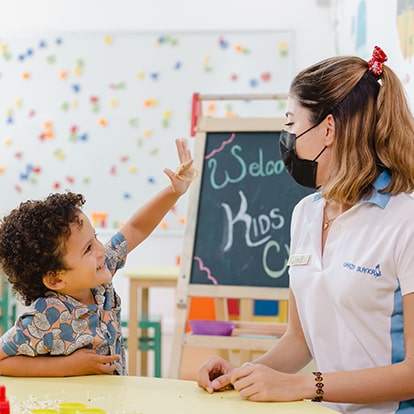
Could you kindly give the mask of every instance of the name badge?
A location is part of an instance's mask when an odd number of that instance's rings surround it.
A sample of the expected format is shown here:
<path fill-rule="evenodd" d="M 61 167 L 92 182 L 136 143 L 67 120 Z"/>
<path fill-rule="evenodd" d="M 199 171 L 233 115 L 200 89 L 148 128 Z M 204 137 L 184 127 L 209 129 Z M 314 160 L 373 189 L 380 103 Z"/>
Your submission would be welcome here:
<path fill-rule="evenodd" d="M 299 254 L 295 255 L 291 255 L 289 258 L 287 265 L 292 266 L 296 266 L 307 265 L 308 263 L 310 258 L 310 254 Z"/>

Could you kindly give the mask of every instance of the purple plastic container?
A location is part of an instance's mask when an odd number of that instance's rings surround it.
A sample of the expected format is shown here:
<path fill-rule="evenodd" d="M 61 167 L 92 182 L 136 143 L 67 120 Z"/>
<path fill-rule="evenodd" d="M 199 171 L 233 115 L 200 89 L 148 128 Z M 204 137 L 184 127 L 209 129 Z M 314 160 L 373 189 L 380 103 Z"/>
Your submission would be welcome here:
<path fill-rule="evenodd" d="M 189 323 L 193 334 L 200 335 L 212 335 L 227 336 L 231 336 L 235 325 L 234 321 L 227 321 L 205 320 L 190 320 Z"/>

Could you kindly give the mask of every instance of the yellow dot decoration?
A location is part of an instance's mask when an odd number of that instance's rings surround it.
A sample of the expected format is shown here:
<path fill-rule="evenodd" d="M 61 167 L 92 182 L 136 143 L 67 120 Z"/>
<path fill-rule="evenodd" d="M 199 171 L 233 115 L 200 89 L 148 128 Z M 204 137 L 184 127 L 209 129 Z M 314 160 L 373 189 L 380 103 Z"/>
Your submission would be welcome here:
<path fill-rule="evenodd" d="M 153 130 L 149 128 L 145 130 L 144 130 L 143 134 L 145 138 L 150 138 L 152 136 L 153 132 Z"/>
<path fill-rule="evenodd" d="M 65 155 L 62 150 L 59 149 L 55 151 L 55 155 L 58 160 L 63 161 L 65 159 Z"/>
<path fill-rule="evenodd" d="M 288 49 L 288 43 L 286 42 L 280 42 L 278 46 L 278 49 L 281 56 L 285 56 L 287 55 L 289 50 Z"/>
<path fill-rule="evenodd" d="M 172 115 L 172 111 L 170 110 L 165 110 L 163 114 L 163 119 L 170 119 Z"/>
<path fill-rule="evenodd" d="M 74 75 L 79 76 L 81 76 L 83 73 L 83 68 L 79 66 L 75 66 L 75 68 L 73 70 Z"/>
<path fill-rule="evenodd" d="M 109 35 L 105 35 L 103 40 L 106 45 L 110 45 L 113 44 L 113 37 Z"/>

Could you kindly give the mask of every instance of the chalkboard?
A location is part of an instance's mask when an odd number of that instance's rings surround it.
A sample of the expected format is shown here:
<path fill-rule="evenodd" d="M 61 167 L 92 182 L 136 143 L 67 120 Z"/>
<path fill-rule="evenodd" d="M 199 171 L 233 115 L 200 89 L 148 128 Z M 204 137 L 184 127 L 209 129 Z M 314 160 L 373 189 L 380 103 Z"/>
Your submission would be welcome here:
<path fill-rule="evenodd" d="M 250 286 L 263 287 L 288 287 L 287 261 L 289 256 L 290 228 L 291 215 L 294 205 L 309 191 L 295 183 L 286 170 L 279 154 L 279 131 L 254 131 L 250 132 L 207 132 L 203 162 L 203 173 L 201 179 L 190 283 L 194 284 Z"/>
<path fill-rule="evenodd" d="M 265 351 L 273 345 L 275 336 L 280 336 L 286 328 L 285 320 L 278 323 L 245 322 L 250 320 L 253 300 L 287 301 L 289 296 L 287 265 L 289 254 L 291 213 L 295 204 L 311 191 L 297 185 L 287 172 L 280 158 L 279 147 L 279 136 L 285 122 L 284 118 L 257 118 L 213 119 L 205 117 L 198 119 L 194 156 L 196 168 L 200 171 L 199 178 L 191 185 L 187 213 L 187 220 L 177 292 L 176 324 L 173 341 L 173 353 L 175 357 L 171 362 L 169 376 L 178 379 L 184 346 L 208 347 L 226 350 Z M 185 332 L 190 299 L 194 297 L 214 297 L 216 320 L 229 320 L 227 298 L 240 299 L 240 318 L 231 337 L 196 335 Z"/>

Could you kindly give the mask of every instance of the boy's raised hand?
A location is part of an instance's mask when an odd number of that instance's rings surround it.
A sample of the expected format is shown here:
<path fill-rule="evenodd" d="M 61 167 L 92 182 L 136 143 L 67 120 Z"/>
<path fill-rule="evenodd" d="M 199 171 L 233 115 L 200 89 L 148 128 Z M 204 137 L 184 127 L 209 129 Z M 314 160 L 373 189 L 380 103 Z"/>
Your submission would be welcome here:
<path fill-rule="evenodd" d="M 184 194 L 187 190 L 194 179 L 197 175 L 197 170 L 192 166 L 194 161 L 185 139 L 176 139 L 176 146 L 180 164 L 175 172 L 167 168 L 163 172 L 169 177 L 174 192 L 180 195 Z"/>

